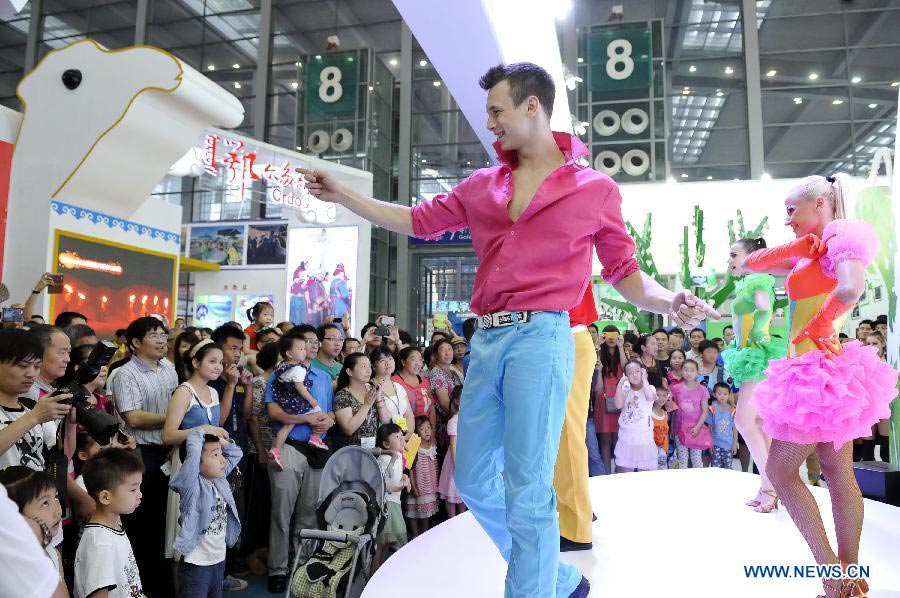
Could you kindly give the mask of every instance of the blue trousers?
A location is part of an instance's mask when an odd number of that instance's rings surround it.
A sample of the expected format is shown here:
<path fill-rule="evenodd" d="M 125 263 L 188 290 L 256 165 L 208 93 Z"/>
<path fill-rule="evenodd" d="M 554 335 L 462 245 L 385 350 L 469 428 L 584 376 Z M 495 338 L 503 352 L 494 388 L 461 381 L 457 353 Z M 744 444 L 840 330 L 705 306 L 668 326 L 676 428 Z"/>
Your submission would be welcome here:
<path fill-rule="evenodd" d="M 566 312 L 541 312 L 532 315 L 530 322 L 477 331 L 473 338 L 471 360 L 462 395 L 458 424 L 455 483 L 466 504 L 508 563 L 505 590 L 505 598 L 568 598 L 583 577 L 577 568 L 559 561 L 559 527 L 553 483 L 554 473 L 567 399 L 573 376 L 574 345 Z"/>
<path fill-rule="evenodd" d="M 589 477 L 593 477 L 607 474 L 600 453 L 598 439 L 595 427 L 595 422 L 592 416 L 587 419 L 586 428 L 586 443 L 588 451 Z"/>
<path fill-rule="evenodd" d="M 177 575 L 178 579 L 178 598 L 221 598 L 223 590 L 223 583 L 225 576 L 225 560 L 215 565 L 201 566 L 188 563 L 183 560 L 178 563 Z"/>

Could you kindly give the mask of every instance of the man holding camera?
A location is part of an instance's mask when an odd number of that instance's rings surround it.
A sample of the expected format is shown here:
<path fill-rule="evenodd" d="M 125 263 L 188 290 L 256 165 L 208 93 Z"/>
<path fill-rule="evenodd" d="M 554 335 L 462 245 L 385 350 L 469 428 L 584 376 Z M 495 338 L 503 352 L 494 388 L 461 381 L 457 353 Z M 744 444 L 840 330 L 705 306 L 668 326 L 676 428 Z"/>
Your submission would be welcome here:
<path fill-rule="evenodd" d="M 164 359 L 167 353 L 168 331 L 159 319 L 148 316 L 133 321 L 126 330 L 126 338 L 133 355 L 130 361 L 119 369 L 111 385 L 117 409 L 128 433 L 136 439 L 144 465 L 141 504 L 133 513 L 125 518 L 126 526 L 144 582 L 144 590 L 151 597 L 175 595 L 172 589 L 172 576 L 168 574 L 164 558 L 165 519 L 168 477 L 161 469 L 167 459 L 169 448 L 162 444 L 162 430 L 169 401 L 179 382 L 173 365 Z"/>
<path fill-rule="evenodd" d="M 0 468 L 22 465 L 41 472 L 46 468 L 44 449 L 55 446 L 57 427 L 56 423 L 70 414 L 71 406 L 64 402 L 68 397 L 64 395 L 50 397 L 38 402 L 28 399 L 27 394 L 35 383 L 41 366 L 41 357 L 45 350 L 30 332 L 19 329 L 0 330 Z"/>

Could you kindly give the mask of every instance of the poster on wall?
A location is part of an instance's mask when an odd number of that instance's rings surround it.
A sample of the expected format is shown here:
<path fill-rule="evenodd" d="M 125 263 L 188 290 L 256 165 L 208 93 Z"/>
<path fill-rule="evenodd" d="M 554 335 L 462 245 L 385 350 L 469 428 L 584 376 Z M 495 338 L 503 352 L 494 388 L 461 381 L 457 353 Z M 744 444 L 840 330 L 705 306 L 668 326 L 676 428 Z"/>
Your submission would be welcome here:
<path fill-rule="evenodd" d="M 230 224 L 228 225 L 196 226 L 191 228 L 189 253 L 189 257 L 218 264 L 222 266 L 244 266 L 245 225 L 239 224 Z"/>
<path fill-rule="evenodd" d="M 234 315 L 232 295 L 196 295 L 194 305 L 194 316 L 192 321 L 192 325 L 199 328 L 206 328 L 215 329 L 229 321 L 231 321 Z"/>
<path fill-rule="evenodd" d="M 63 274 L 63 293 L 50 295 L 50 320 L 63 311 L 75 311 L 86 315 L 91 327 L 102 337 L 111 337 L 118 328 L 125 328 L 134 319 L 150 314 L 164 315 L 171 322 L 173 315 L 177 256 L 154 252 L 62 231 L 56 231 L 53 272 Z"/>
<path fill-rule="evenodd" d="M 248 229 L 247 252 L 247 265 L 284 265 L 286 260 L 287 236 L 287 224 L 250 224 Z"/>
<path fill-rule="evenodd" d="M 251 323 L 247 315 L 247 311 L 251 309 L 259 302 L 266 302 L 274 305 L 274 296 L 269 294 L 264 295 L 254 294 L 249 295 L 236 295 L 234 305 L 234 315 L 233 320 L 241 324 L 242 328 L 247 328 Z"/>
<path fill-rule="evenodd" d="M 354 298 L 357 288 L 358 227 L 354 226 L 294 228 L 288 231 L 288 284 L 287 293 L 288 319 L 296 324 L 305 323 L 315 326 L 322 325 L 330 315 L 335 319 L 341 318 L 344 329 L 349 333 L 355 330 Z"/>

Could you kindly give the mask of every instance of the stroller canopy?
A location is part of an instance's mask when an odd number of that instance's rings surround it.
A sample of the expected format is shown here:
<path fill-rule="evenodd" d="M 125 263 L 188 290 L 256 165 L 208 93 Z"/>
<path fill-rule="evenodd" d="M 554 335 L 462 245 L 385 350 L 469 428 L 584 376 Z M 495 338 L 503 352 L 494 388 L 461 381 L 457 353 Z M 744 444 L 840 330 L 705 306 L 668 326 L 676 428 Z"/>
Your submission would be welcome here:
<path fill-rule="evenodd" d="M 383 507 L 385 488 L 382 472 L 375 457 L 367 450 L 357 446 L 349 446 L 340 449 L 329 458 L 322 473 L 317 504 L 322 505 L 337 490 L 343 491 L 348 490 L 363 492 L 373 500 L 378 505 L 379 509 Z"/>

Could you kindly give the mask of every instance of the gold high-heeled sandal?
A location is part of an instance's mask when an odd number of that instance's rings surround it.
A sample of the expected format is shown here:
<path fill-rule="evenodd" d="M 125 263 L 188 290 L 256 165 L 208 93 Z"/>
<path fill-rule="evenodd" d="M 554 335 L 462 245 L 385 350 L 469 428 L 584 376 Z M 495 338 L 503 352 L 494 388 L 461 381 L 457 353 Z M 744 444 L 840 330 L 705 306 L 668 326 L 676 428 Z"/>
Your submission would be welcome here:
<path fill-rule="evenodd" d="M 753 509 L 759 513 L 770 513 L 778 509 L 779 498 L 777 494 L 773 491 L 767 491 L 769 490 L 761 492 L 765 495 L 770 497 L 774 499 L 773 501 L 765 505 L 761 503 Z"/>
<path fill-rule="evenodd" d="M 818 598 L 846 598 L 850 595 L 847 592 L 847 587 L 845 584 L 843 579 L 823 579 L 822 583 L 826 593 L 817 597 Z"/>
<path fill-rule="evenodd" d="M 869 590 L 869 586 L 866 579 L 853 579 L 843 578 L 844 585 L 847 587 L 847 592 L 846 596 L 849 598 L 867 598 Z M 842 570 L 846 573 L 847 568 L 850 563 L 841 562 Z"/>

